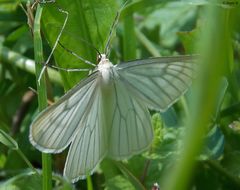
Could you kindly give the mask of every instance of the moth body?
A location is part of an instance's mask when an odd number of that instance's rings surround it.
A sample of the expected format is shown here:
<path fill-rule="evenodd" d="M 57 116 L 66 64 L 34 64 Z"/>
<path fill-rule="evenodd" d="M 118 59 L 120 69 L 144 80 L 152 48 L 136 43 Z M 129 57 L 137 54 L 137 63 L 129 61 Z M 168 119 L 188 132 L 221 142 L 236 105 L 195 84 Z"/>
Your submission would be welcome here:
<path fill-rule="evenodd" d="M 109 84 L 111 76 L 112 70 L 114 68 L 113 65 L 106 56 L 105 54 L 101 54 L 101 59 L 98 65 L 97 69 L 99 72 L 102 78 L 103 83 L 105 84 Z"/>

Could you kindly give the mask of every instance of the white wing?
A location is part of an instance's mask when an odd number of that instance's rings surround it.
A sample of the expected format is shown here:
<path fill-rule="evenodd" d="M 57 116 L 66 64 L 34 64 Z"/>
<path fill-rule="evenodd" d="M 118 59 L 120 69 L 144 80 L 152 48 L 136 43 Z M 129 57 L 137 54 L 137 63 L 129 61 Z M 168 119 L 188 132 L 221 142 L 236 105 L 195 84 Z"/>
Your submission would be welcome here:
<path fill-rule="evenodd" d="M 114 85 L 113 102 L 112 122 L 110 126 L 109 153 L 108 152 L 109 157 L 116 159 L 122 159 L 127 158 L 135 154 L 139 153 L 149 147 L 152 141 L 153 137 L 153 132 L 150 119 L 150 115 L 148 110 L 144 103 L 139 102 L 139 100 L 130 93 L 123 82 L 115 77 Z"/>
<path fill-rule="evenodd" d="M 76 131 L 76 134 L 73 140 L 69 150 L 64 170 L 64 174 L 67 178 L 73 182 L 86 178 L 87 175 L 91 175 L 97 165 L 103 158 L 107 152 L 108 140 L 106 125 L 104 118 L 104 111 L 102 103 L 102 96 L 101 92 L 100 87 L 96 87 L 98 88 L 98 92 L 95 96 L 91 103 L 88 109 L 84 114 L 83 118 L 79 124 L 81 126 L 80 130 Z"/>
<path fill-rule="evenodd" d="M 89 102 L 93 97 L 95 93 L 96 89 L 96 83 L 97 73 L 92 75 L 85 80 L 81 82 L 71 90 L 67 93 L 58 101 L 53 105 L 49 107 L 38 115 L 32 123 L 30 127 L 30 140 L 33 145 L 38 149 L 43 152 L 50 153 L 55 153 L 63 151 L 69 144 L 71 142 L 74 135 L 80 126 L 79 125 L 81 119 L 82 121 L 84 113 L 89 109 Z"/>
<path fill-rule="evenodd" d="M 191 83 L 194 75 L 195 67 L 194 61 L 197 57 L 189 56 L 172 57 L 154 58 L 143 60 L 137 60 L 123 63 L 116 65 L 117 71 L 119 74 L 120 78 L 124 83 L 129 91 L 133 93 L 137 97 L 143 101 L 147 107 L 162 111 L 164 111 L 170 106 L 178 100 L 183 93 L 187 90 Z"/>
<path fill-rule="evenodd" d="M 107 151 L 108 139 L 106 127 L 102 102 L 102 96 L 101 85 L 99 85 L 99 72 L 96 72 L 80 83 L 62 97 L 59 101 L 42 112 L 33 122 L 30 129 L 30 140 L 35 147 L 43 152 L 52 153 L 61 152 L 71 143 L 64 169 L 64 175 L 73 182 L 77 181 L 78 179 L 82 179 L 93 172 L 96 166 L 104 157 Z"/>

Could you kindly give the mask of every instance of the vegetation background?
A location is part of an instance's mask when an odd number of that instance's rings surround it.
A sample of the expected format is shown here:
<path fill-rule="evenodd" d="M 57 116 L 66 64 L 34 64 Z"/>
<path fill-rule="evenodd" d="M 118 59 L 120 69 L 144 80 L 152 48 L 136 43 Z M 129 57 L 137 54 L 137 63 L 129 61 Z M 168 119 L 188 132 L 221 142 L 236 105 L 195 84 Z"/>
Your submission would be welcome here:
<path fill-rule="evenodd" d="M 194 83 L 194 87 L 176 104 L 164 113 L 152 112 L 152 119 L 155 135 L 151 148 L 142 154 L 121 162 L 117 162 L 107 159 L 102 162 L 94 175 L 73 185 L 65 181 L 62 176 L 66 152 L 52 156 L 53 176 L 52 188 L 65 190 L 72 189 L 151 189 L 155 183 L 159 183 L 160 189 L 169 190 L 193 189 L 206 190 L 229 190 L 240 189 L 240 93 L 239 63 L 240 57 L 240 2 L 236 0 L 209 1 L 205 0 L 186 0 L 182 1 L 166 0 L 140 0 L 129 2 L 123 10 L 121 14 L 115 37 L 112 42 L 110 59 L 114 64 L 127 60 L 161 56 L 167 56 L 196 53 L 201 55 L 199 74 Z M 0 143 L 0 190 L 23 189 L 42 189 L 42 178 L 35 172 L 35 168 L 42 174 L 41 153 L 33 148 L 28 139 L 29 129 L 31 122 L 38 112 L 37 95 L 30 88 L 37 89 L 36 82 L 34 58 L 34 47 L 36 52 L 36 45 L 33 41 L 33 34 L 31 13 L 35 14 L 36 8 L 29 11 L 26 0 L 0 0 Z M 44 61 L 48 57 L 66 16 L 57 9 L 61 8 L 69 12 L 69 19 L 60 40 L 65 47 L 92 62 L 96 62 L 96 52 L 89 44 L 103 52 L 110 29 L 116 14 L 124 2 L 112 0 L 57 0 L 57 3 L 50 3 L 39 5 L 43 10 L 41 21 L 41 32 L 43 39 Z M 50 67 L 46 76 L 48 97 L 49 101 L 55 101 L 88 74 L 87 72 L 58 72 Z M 88 66 L 58 45 L 50 64 L 65 68 L 90 68 Z M 44 189 L 52 189 L 48 186 Z"/>

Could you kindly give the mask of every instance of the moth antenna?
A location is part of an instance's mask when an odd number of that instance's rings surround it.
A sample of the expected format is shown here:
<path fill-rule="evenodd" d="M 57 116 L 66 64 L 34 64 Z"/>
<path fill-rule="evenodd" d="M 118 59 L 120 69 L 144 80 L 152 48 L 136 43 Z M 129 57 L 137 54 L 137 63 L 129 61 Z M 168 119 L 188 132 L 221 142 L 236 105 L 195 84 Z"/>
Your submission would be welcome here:
<path fill-rule="evenodd" d="M 38 83 L 40 83 L 40 80 L 45 70 L 46 69 L 49 62 L 56 48 L 62 34 L 68 20 L 68 15 L 69 13 L 58 6 L 59 13 L 60 12 L 64 14 L 65 14 L 65 18 L 61 29 L 54 44 L 52 49 L 42 69 L 38 78 Z M 41 0 L 43 1 L 40 1 L 38 2 L 42 4 L 47 3 L 55 3 L 55 0 Z"/>
<path fill-rule="evenodd" d="M 95 67 L 97 65 L 89 61 L 78 55 L 74 52 L 65 47 L 59 40 L 58 44 L 66 51 L 74 56 L 82 61 L 87 64 Z M 97 52 L 99 53 L 98 49 Z"/>
<path fill-rule="evenodd" d="M 114 21 L 112 24 L 112 27 L 111 25 L 110 29 L 106 45 L 104 51 L 107 57 L 109 54 L 109 48 L 113 33 L 113 30 L 115 30 L 118 23 L 118 22 L 121 12 L 125 7 L 129 1 L 128 0 L 126 1 L 125 2 L 121 7 L 120 10 L 117 11 Z"/>

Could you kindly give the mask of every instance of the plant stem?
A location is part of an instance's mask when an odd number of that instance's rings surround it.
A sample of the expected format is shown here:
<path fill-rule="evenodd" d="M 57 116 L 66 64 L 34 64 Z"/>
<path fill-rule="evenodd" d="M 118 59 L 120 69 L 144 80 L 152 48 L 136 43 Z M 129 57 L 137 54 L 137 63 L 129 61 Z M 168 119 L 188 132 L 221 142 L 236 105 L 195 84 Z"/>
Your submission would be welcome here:
<path fill-rule="evenodd" d="M 87 179 L 87 190 L 93 190 L 93 186 L 91 178 L 91 176 L 88 176 Z"/>
<path fill-rule="evenodd" d="M 13 64 L 15 65 L 19 68 L 23 70 L 32 74 L 35 74 L 35 64 L 34 60 L 28 58 L 14 51 L 13 51 L 6 47 L 2 46 L 0 46 L 0 60 L 4 62 L 4 63 Z M 58 72 L 55 70 L 51 68 L 48 68 L 49 77 L 52 82 L 62 85 L 62 81 Z"/>
<path fill-rule="evenodd" d="M 124 17 L 123 24 L 124 28 L 123 33 L 123 57 L 124 61 L 125 61 L 137 58 L 136 57 L 136 41 L 134 27 L 134 23 L 133 14 L 129 14 L 128 16 Z"/>
<path fill-rule="evenodd" d="M 43 55 L 42 41 L 41 37 L 40 28 L 40 24 L 41 16 L 43 8 L 40 4 L 38 4 L 35 18 L 34 23 L 34 52 L 36 65 L 35 63 L 36 77 L 37 81 L 42 69 L 42 63 L 44 62 Z M 42 157 L 43 177 L 43 184 L 42 189 L 45 190 L 51 190 L 52 188 L 52 173 L 51 160 L 51 156 L 48 154 L 42 153 Z M 40 111 L 47 107 L 47 98 L 46 87 L 45 74 L 43 74 L 41 80 L 40 78 L 40 83 L 37 82 L 38 99 L 39 108 L 39 112 Z"/>
<path fill-rule="evenodd" d="M 34 167 L 31 163 L 26 157 L 20 149 L 16 149 L 17 152 L 26 163 L 32 170 L 34 172 L 39 175 L 41 174 L 35 169 L 37 168 L 34 168 Z"/>
<path fill-rule="evenodd" d="M 190 117 L 189 109 L 185 98 L 183 95 L 180 100 L 181 100 L 181 103 L 183 107 L 184 112 L 187 118 Z"/>
<path fill-rule="evenodd" d="M 135 28 L 135 32 L 138 39 L 148 51 L 150 53 L 155 57 L 159 57 L 162 55 L 158 52 L 160 51 L 156 48 L 154 46 L 150 40 L 142 33 L 139 29 Z"/>

